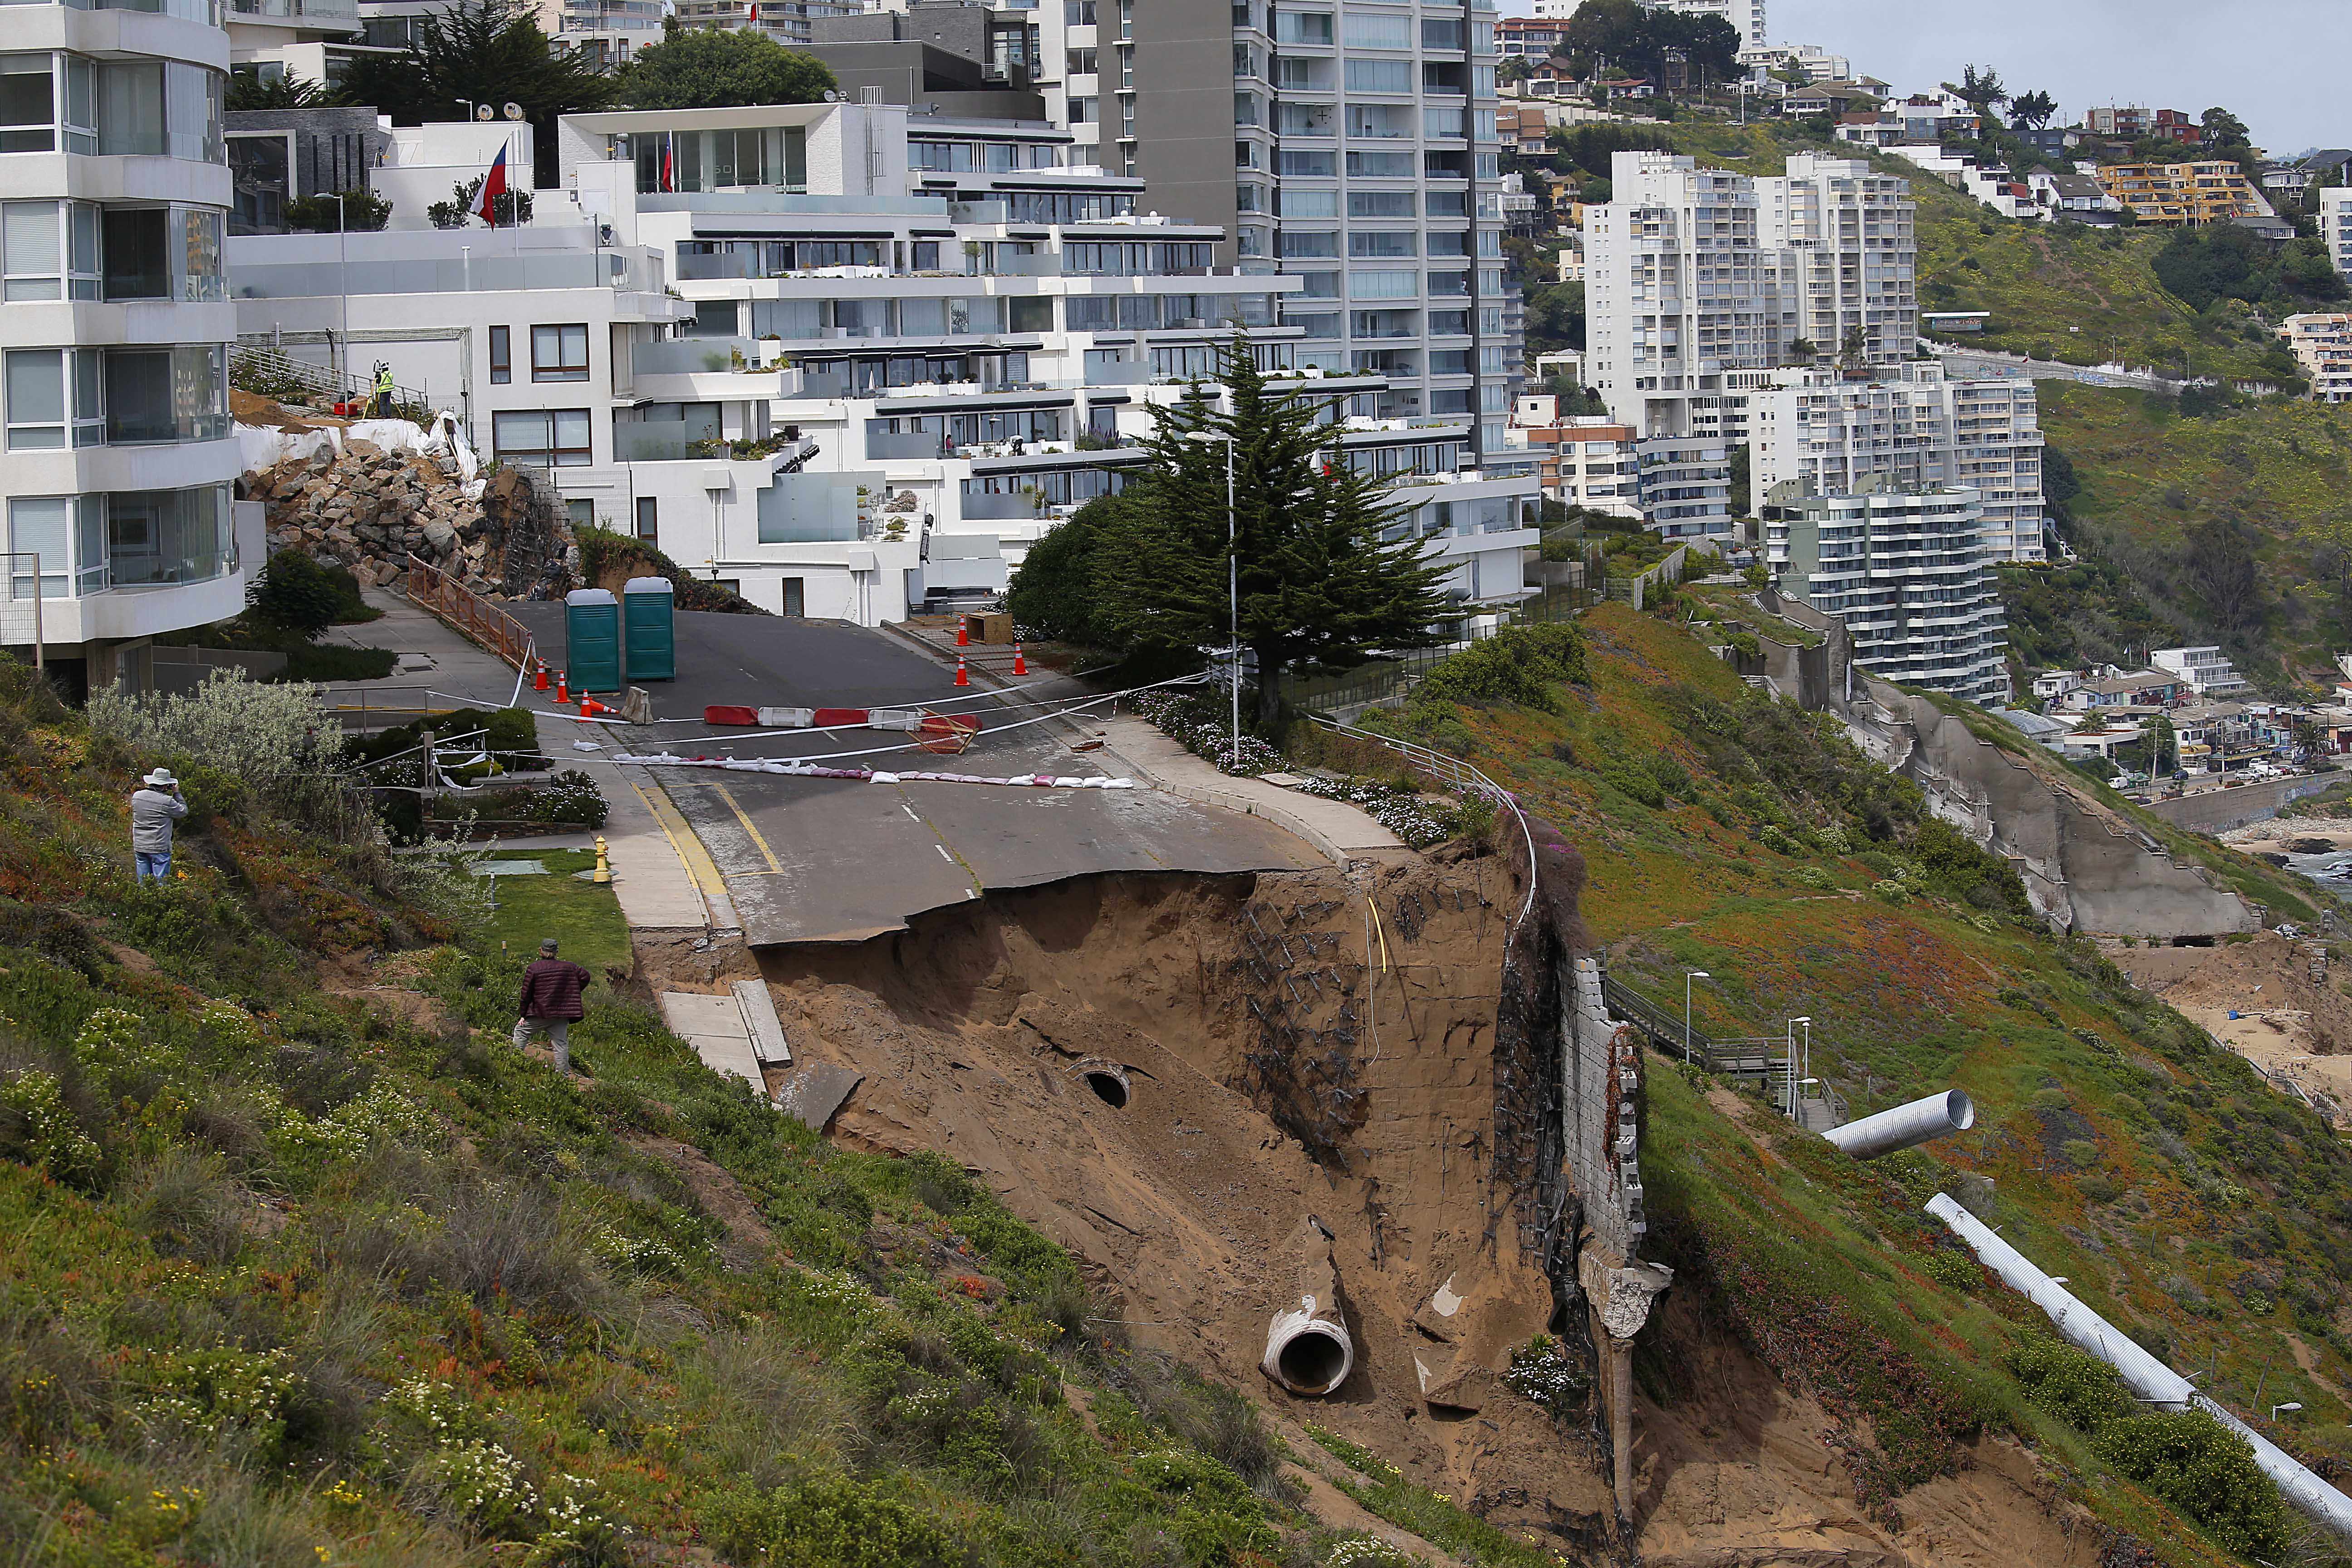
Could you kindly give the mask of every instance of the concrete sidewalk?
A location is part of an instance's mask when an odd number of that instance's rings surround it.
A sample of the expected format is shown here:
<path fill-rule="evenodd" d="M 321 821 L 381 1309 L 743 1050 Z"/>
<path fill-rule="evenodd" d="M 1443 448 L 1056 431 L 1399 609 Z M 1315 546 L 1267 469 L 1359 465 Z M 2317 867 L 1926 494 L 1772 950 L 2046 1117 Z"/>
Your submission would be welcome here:
<path fill-rule="evenodd" d="M 1189 799 L 1265 818 L 1292 831 L 1342 867 L 1352 859 L 1410 858 L 1412 852 L 1403 842 L 1357 806 L 1291 790 L 1255 778 L 1226 775 L 1141 719 L 1123 715 L 1104 721 L 1108 748 L 1157 787 Z"/>
<path fill-rule="evenodd" d="M 648 770 L 619 766 L 603 759 L 627 745 L 614 727 L 569 719 L 525 681 L 519 702 L 535 712 L 539 744 L 559 770 L 577 768 L 593 779 L 610 808 L 604 833 L 621 910 L 633 930 L 732 929 L 740 925 L 716 867 Z M 400 693 L 428 689 L 441 700 L 498 710 L 515 699 L 516 670 L 425 610 L 383 589 L 370 589 L 363 597 L 385 615 L 374 623 L 333 629 L 332 640 L 425 655 L 434 662 L 432 670 L 392 677 L 380 681 L 341 683 L 332 689 L 338 701 L 349 706 L 378 694 L 389 703 Z M 583 742 L 598 748 L 591 752 L 575 749 Z"/>

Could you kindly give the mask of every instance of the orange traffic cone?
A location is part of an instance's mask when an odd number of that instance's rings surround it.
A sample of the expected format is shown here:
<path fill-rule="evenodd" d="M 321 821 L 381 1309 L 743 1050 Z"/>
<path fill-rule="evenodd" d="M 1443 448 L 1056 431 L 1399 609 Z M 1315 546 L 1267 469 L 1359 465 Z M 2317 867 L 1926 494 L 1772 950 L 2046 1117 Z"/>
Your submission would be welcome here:
<path fill-rule="evenodd" d="M 969 646 L 969 623 L 964 617 L 958 617 L 956 644 L 959 647 Z"/>
<path fill-rule="evenodd" d="M 964 656 L 960 655 L 954 683 L 959 688 L 967 687 L 971 684 Z"/>
<path fill-rule="evenodd" d="M 1028 672 L 1020 641 L 1016 638 L 1012 673 L 1016 676 L 1025 676 Z"/>
<path fill-rule="evenodd" d="M 534 690 L 546 691 L 550 685 L 548 670 L 543 658 L 536 660 L 536 670 L 534 683 Z"/>
<path fill-rule="evenodd" d="M 605 706 L 590 698 L 583 695 L 580 702 L 580 715 L 583 720 L 607 710 Z"/>
<path fill-rule="evenodd" d="M 560 704 L 569 703 L 570 700 L 568 692 L 567 675 L 562 671 L 559 670 L 556 677 L 556 701 Z"/>

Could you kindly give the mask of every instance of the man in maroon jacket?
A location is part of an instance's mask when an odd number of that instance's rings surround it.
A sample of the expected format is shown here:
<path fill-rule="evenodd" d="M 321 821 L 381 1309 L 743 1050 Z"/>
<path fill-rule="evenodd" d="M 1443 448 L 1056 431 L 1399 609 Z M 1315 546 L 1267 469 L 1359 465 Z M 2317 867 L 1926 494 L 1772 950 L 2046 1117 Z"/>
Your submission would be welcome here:
<path fill-rule="evenodd" d="M 534 1037 L 544 1035 L 551 1044 L 558 1072 L 570 1073 L 569 1025 L 583 1016 L 583 989 L 593 979 L 585 967 L 557 958 L 558 942 L 551 937 L 541 943 L 541 956 L 526 967 L 521 977 L 520 1016 L 512 1033 L 513 1043 L 520 1050 Z"/>

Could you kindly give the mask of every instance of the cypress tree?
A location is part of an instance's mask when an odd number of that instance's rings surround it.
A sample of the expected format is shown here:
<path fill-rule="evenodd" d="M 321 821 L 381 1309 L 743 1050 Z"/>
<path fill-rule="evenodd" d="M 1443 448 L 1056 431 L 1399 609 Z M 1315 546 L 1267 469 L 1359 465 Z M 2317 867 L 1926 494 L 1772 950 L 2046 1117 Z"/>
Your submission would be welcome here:
<path fill-rule="evenodd" d="M 1238 559 L 1240 641 L 1255 656 L 1260 726 L 1276 719 L 1282 674 L 1303 665 L 1348 667 L 1377 650 L 1425 647 L 1441 640 L 1433 626 L 1450 609 L 1438 586 L 1444 575 L 1409 528 L 1410 510 L 1390 500 L 1390 481 L 1360 473 L 1339 456 L 1328 419 L 1337 400 L 1271 388 L 1245 341 L 1238 337 L 1220 350 L 1217 385 L 1202 382 L 1174 405 L 1155 408 L 1148 468 L 1132 484 L 1116 531 L 1094 552 L 1098 625 L 1128 647 L 1175 650 L 1221 648 L 1230 642 L 1228 563 Z M 1227 438 L 1234 452 L 1233 541 L 1228 542 Z"/>

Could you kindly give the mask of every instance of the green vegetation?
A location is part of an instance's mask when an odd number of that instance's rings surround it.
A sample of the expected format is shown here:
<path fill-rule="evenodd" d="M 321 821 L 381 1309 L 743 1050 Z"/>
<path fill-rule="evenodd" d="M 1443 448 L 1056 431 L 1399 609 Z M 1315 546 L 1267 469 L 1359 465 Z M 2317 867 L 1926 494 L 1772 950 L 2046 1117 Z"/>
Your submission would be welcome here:
<path fill-rule="evenodd" d="M 2242 1552 L 2277 1562 L 2286 1516 L 2218 1427 L 2176 1417 L 2094 1420 L 2095 1396 L 2052 1385 L 2046 1319 L 1991 1279 L 1922 1205 L 1935 1191 L 1951 1192 L 2154 1354 L 2210 1370 L 2200 1384 L 2249 1419 L 2292 1399 L 2305 1414 L 2267 1435 L 2315 1463 L 2352 1460 L 2341 1389 L 2352 1369 L 2352 1150 L 2201 1031 L 2130 984 L 2089 941 L 2054 938 L 2027 910 L 2013 872 L 1926 813 L 1916 791 L 1854 752 L 1831 725 L 1749 691 L 1680 626 L 1612 604 L 1580 620 L 1581 679 L 1528 703 L 1482 678 L 1479 699 L 1402 715 L 1405 727 L 1447 737 L 1578 846 L 1587 864 L 1581 914 L 1616 976 L 1675 1011 L 1686 970 L 1711 974 L 1693 994 L 1696 1026 L 1718 1038 L 1779 1035 L 1792 1014 L 1811 1017 L 1811 1068 L 1864 1114 L 1948 1084 L 1967 1089 L 1979 1116 L 1970 1134 L 1863 1165 L 1779 1118 L 1696 1070 L 1652 1060 L 1643 1168 L 1654 1243 L 1708 1318 L 1819 1401 L 1853 1435 L 1845 1458 L 1860 1500 L 1883 1521 L 1899 1518 L 1906 1489 L 1965 1465 L 1979 1434 L 2006 1431 L 2026 1437 L 2061 1468 L 2067 1492 L 2164 1563 L 2210 1563 Z M 2311 909 L 2272 868 L 2132 813 L 2169 850 L 2278 910 Z M 1663 1340 L 1636 1351 L 1644 1394 L 1667 1404 L 1705 1396 L 1685 1360 Z M 1989 716 L 1953 703 L 1945 709 L 2035 767 L 2032 748 Z M 1715 597 L 1686 593 L 1683 607 L 1727 614 Z"/>
<path fill-rule="evenodd" d="M 1558 1555 L 1531 1541 L 1522 1542 L 1454 1503 L 1452 1500 L 1407 1480 L 1401 1470 L 1363 1447 L 1320 1426 L 1309 1426 L 1309 1436 L 1353 1472 L 1334 1482 L 1341 1491 L 1375 1516 L 1412 1532 L 1475 1568 L 1558 1568 Z"/>
<path fill-rule="evenodd" d="M 637 47 L 619 75 L 618 91 L 621 101 L 639 110 L 698 109 L 820 101 L 836 84 L 833 72 L 813 56 L 788 49 L 763 34 L 690 27 L 672 29 L 659 41 Z"/>
<path fill-rule="evenodd" d="M 772 613 L 716 582 L 693 576 L 649 542 L 594 525 L 574 530 L 582 552 L 583 575 L 590 584 L 618 592 L 630 577 L 659 575 L 673 584 L 675 609 L 685 611 L 764 615 Z"/>
<path fill-rule="evenodd" d="M 618 1563 L 717 1549 L 730 1562 L 791 1564 L 1237 1563 L 1282 1560 L 1305 1531 L 1276 1476 L 1278 1452 L 1240 1397 L 1125 1347 L 1064 1253 L 1019 1224 L 950 1161 L 843 1154 L 707 1068 L 638 1005 L 599 985 L 573 1037 L 578 1084 L 504 1044 L 522 954 L 498 946 L 551 929 L 592 963 L 626 951 L 609 891 L 562 875 L 506 884 L 499 916 L 487 920 L 478 883 L 382 850 L 369 817 L 300 784 L 296 736 L 259 721 L 285 697 L 260 687 L 254 722 L 200 737 L 208 763 L 85 729 L 16 665 L 0 666 L 0 1536 L 62 1563 Z M 180 837 L 181 880 L 142 889 L 128 877 L 125 802 L 132 775 L 168 757 L 200 805 Z M 242 756 L 257 784 L 239 794 L 225 766 Z"/>

